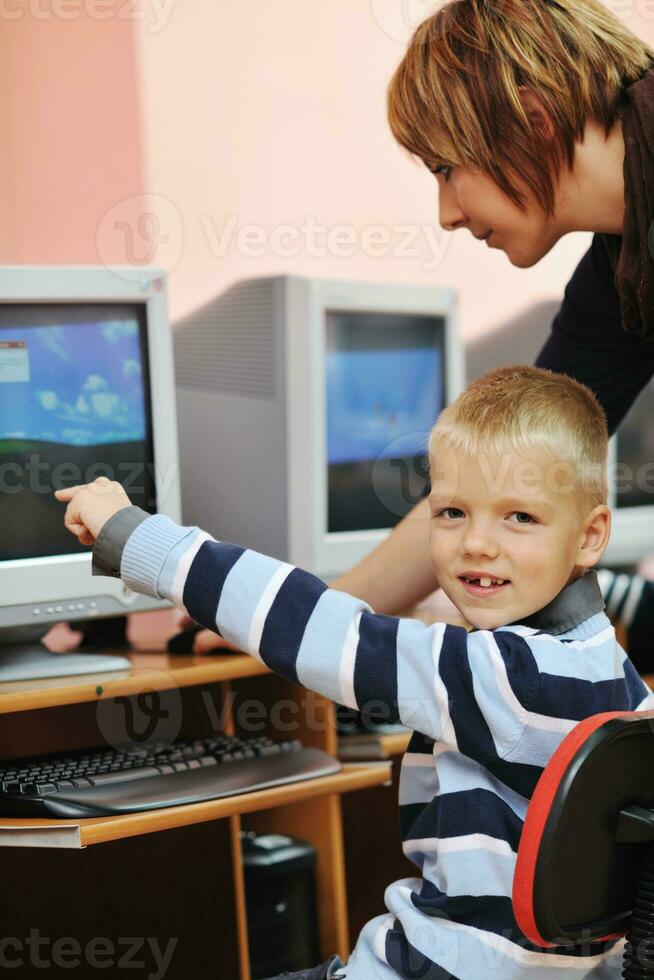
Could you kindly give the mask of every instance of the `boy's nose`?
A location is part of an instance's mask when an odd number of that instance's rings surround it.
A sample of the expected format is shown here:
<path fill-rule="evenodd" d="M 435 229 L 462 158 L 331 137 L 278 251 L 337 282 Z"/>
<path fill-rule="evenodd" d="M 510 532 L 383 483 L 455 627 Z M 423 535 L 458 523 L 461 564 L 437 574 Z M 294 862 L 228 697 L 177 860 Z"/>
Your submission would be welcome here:
<path fill-rule="evenodd" d="M 499 553 L 499 547 L 494 537 L 490 532 L 490 530 L 480 525 L 470 525 L 462 541 L 463 550 L 466 556 L 473 557 L 478 555 L 490 558 L 496 558 Z"/>

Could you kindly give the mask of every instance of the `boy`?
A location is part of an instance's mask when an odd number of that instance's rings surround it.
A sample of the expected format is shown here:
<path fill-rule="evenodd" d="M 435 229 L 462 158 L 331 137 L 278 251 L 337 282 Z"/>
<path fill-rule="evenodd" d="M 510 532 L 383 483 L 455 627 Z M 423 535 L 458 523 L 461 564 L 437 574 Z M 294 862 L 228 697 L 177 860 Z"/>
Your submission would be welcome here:
<path fill-rule="evenodd" d="M 593 569 L 607 544 L 610 528 L 606 481 L 607 430 L 604 415 L 591 392 L 571 379 L 536 368 L 510 366 L 478 380 L 440 416 L 431 436 L 430 548 L 437 579 L 474 630 L 376 615 L 363 602 L 328 588 L 313 576 L 284 564 L 131 507 L 121 487 L 106 480 L 57 492 L 68 505 L 65 524 L 85 545 L 95 543 L 96 572 L 119 574 L 130 588 L 169 599 L 202 624 L 219 632 L 279 673 L 354 709 L 371 700 L 385 702 L 391 717 L 415 730 L 402 766 L 400 802 L 405 854 L 419 867 L 422 877 L 394 883 L 386 891 L 387 914 L 366 925 L 346 967 L 336 963 L 315 977 L 338 975 L 351 980 L 534 978 L 618 977 L 621 951 L 612 942 L 579 949 L 536 950 L 519 931 L 512 914 L 511 894 L 516 855 L 527 806 L 543 767 L 565 735 L 582 719 L 602 711 L 645 708 L 650 693 L 616 641 Z"/>

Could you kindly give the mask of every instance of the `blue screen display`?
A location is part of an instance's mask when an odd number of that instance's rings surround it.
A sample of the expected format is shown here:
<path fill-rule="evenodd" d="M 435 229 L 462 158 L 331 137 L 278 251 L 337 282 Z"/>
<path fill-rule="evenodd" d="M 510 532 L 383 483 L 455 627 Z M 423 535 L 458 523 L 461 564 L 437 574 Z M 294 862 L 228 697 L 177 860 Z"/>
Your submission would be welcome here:
<path fill-rule="evenodd" d="M 379 459 L 397 455 L 400 445 L 403 456 L 425 452 L 427 437 L 443 405 L 441 351 L 432 347 L 402 350 L 334 351 L 327 354 L 327 448 L 329 464 Z"/>
<path fill-rule="evenodd" d="M 447 378 L 444 316 L 374 311 L 326 311 L 326 409 L 327 529 L 329 534 L 391 528 L 423 498 L 428 486 L 427 446 L 430 431 L 444 406 Z"/>
<path fill-rule="evenodd" d="M 30 326 L 0 322 L 0 440 L 52 443 L 73 446 L 94 446 L 142 440 L 146 438 L 146 422 L 141 339 L 136 316 L 113 311 L 110 318 L 68 323 L 60 317 L 57 322 Z"/>
<path fill-rule="evenodd" d="M 143 304 L 42 303 L 38 304 L 0 304 L 0 489 L 3 493 L 3 531 L 0 542 L 0 561 L 71 554 L 85 550 L 63 525 L 63 507 L 53 496 L 54 489 L 92 481 L 101 475 L 123 483 L 133 503 L 152 513 L 156 508 L 153 436 L 151 418 L 146 312 Z"/>

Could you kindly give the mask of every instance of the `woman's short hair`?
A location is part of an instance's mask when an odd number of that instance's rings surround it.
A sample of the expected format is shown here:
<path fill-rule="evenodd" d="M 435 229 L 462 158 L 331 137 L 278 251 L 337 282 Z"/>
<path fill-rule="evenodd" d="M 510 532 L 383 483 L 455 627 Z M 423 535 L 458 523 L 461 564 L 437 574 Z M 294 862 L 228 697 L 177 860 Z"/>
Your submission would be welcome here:
<path fill-rule="evenodd" d="M 590 116 L 603 126 L 608 135 L 619 114 L 623 90 L 654 66 L 654 52 L 598 0 L 451 0 L 417 28 L 407 52 L 389 85 L 388 108 L 390 127 L 398 142 L 432 169 L 444 165 L 474 166 L 486 174 L 524 211 L 526 207 L 525 187 L 548 215 L 553 212 L 555 182 L 564 165 L 572 169 L 575 141 L 581 137 Z"/>
<path fill-rule="evenodd" d="M 561 493 L 573 493 L 582 514 L 607 501 L 607 474 L 608 432 L 605 414 L 590 388 L 565 375 L 534 367 L 518 365 L 498 368 L 473 382 L 455 401 L 444 409 L 431 433 L 429 449 L 433 461 L 437 461 L 439 446 L 444 445 L 455 451 L 479 457 L 485 453 L 495 455 L 541 453 L 547 462 L 545 478 L 551 489 Z"/>

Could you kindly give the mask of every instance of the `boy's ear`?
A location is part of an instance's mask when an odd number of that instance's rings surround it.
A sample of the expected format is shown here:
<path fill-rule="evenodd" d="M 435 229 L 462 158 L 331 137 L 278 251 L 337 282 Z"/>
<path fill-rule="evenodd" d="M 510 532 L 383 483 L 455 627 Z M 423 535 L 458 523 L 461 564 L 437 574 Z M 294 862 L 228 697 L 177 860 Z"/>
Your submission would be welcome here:
<path fill-rule="evenodd" d="M 591 512 L 585 520 L 583 526 L 581 542 L 576 557 L 576 564 L 581 567 L 592 568 L 598 563 L 608 543 L 611 529 L 611 514 L 609 508 L 605 505 L 598 505 Z"/>

